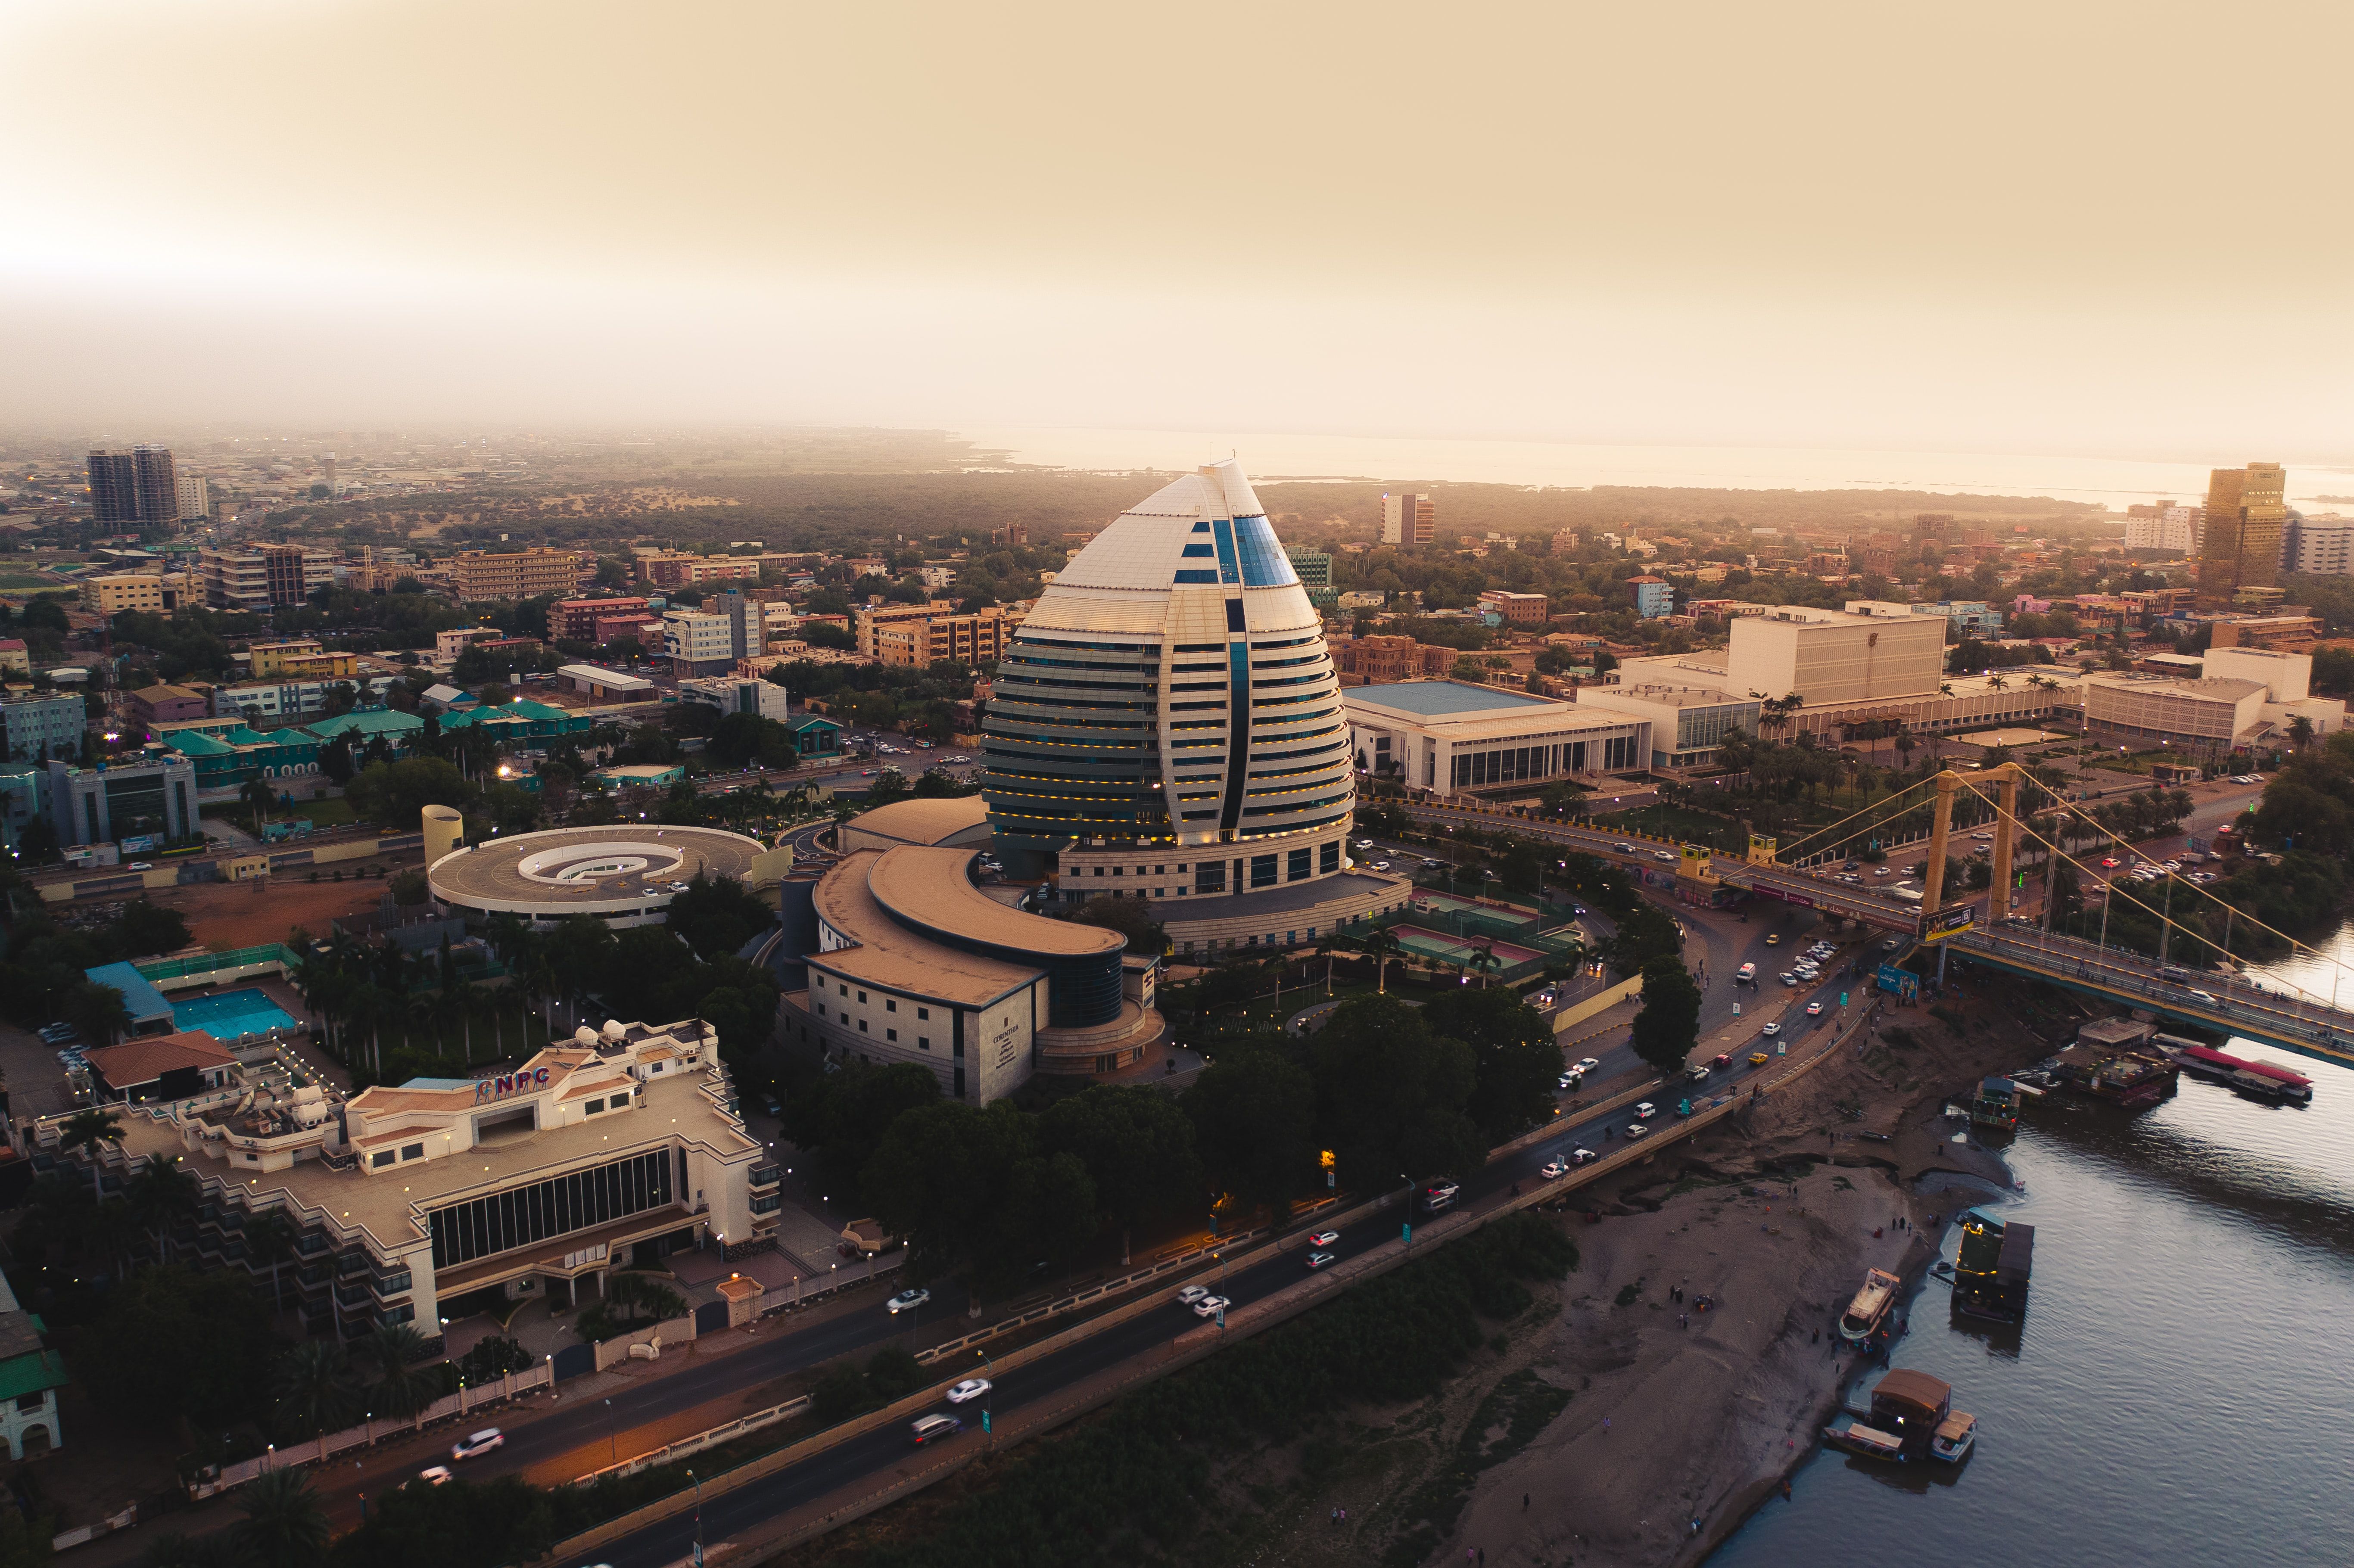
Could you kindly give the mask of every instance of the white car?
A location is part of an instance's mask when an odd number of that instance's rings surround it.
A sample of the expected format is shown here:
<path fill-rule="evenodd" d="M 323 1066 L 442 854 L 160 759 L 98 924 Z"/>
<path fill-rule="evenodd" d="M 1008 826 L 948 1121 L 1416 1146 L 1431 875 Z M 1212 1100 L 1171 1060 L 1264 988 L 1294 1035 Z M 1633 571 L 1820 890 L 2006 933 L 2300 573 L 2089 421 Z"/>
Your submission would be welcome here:
<path fill-rule="evenodd" d="M 1175 1298 L 1178 1303 L 1191 1307 L 1212 1295 L 1212 1291 L 1206 1287 L 1195 1285 L 1184 1287 L 1176 1292 Z"/>
<path fill-rule="evenodd" d="M 1212 1319 L 1231 1305 L 1228 1298 L 1210 1294 L 1193 1304 L 1193 1310 L 1196 1316 L 1204 1319 Z"/>
<path fill-rule="evenodd" d="M 1379 872 L 1388 872 L 1391 868 L 1391 863 L 1385 860 L 1370 863 L 1370 869 Z"/>
<path fill-rule="evenodd" d="M 1818 1001 L 1811 1001 L 1807 1005 L 1806 1012 L 1807 1016 L 1811 1017 L 1820 1016 L 1824 1010 L 1824 1003 Z"/>
<path fill-rule="evenodd" d="M 1652 858 L 1657 862 L 1667 863 L 1672 863 L 1679 858 L 1671 852 L 1661 850 L 1653 852 Z"/>
<path fill-rule="evenodd" d="M 1598 1059 L 1588 1057 L 1580 1060 L 1573 1065 L 1581 1073 L 1590 1072 L 1599 1066 Z"/>
<path fill-rule="evenodd" d="M 1786 971 L 1778 976 L 1781 984 L 1787 988 L 1796 988 L 1800 982 L 1799 977 L 1796 972 Z"/>
<path fill-rule="evenodd" d="M 895 1316 L 901 1312 L 917 1308 L 930 1301 L 930 1294 L 928 1288 L 917 1287 L 899 1293 L 886 1302 L 887 1312 Z"/>
<path fill-rule="evenodd" d="M 1753 963 L 1744 963 L 1736 972 L 1736 980 L 1754 981 L 1757 973 L 1756 965 Z"/>
<path fill-rule="evenodd" d="M 1638 1121 L 1627 1127 L 1623 1135 L 1629 1140 L 1638 1139 L 1647 1136 L 1649 1130 L 1647 1125 Z"/>
<path fill-rule="evenodd" d="M 481 1430 L 454 1444 L 450 1451 L 452 1461 L 461 1461 L 491 1452 L 504 1446 L 504 1436 L 499 1428 L 493 1427 Z"/>
<path fill-rule="evenodd" d="M 1616 853 L 1626 854 L 1631 854 L 1635 853 L 1635 848 L 1631 843 L 1622 842 L 1615 845 Z"/>
<path fill-rule="evenodd" d="M 1769 1037 L 1778 1035 L 1781 1026 L 1777 1022 L 1769 1022 L 1763 1025 L 1761 1033 Z"/>
<path fill-rule="evenodd" d="M 429 1485 L 436 1487 L 447 1484 L 454 1478 L 453 1474 L 447 1467 L 436 1465 L 420 1471 L 418 1478 Z"/>
<path fill-rule="evenodd" d="M 1634 1114 L 1638 1120 L 1649 1120 L 1657 1115 L 1656 1107 L 1651 1102 L 1640 1102 L 1634 1107 Z"/>
<path fill-rule="evenodd" d="M 973 1378 L 960 1382 L 947 1391 L 945 1397 L 950 1404 L 962 1404 L 988 1393 L 993 1385 L 990 1380 L 983 1378 Z"/>
<path fill-rule="evenodd" d="M 1309 1238 L 1310 1245 L 1318 1248 L 1326 1248 L 1336 1245 L 1341 1238 L 1340 1233 L 1334 1230 L 1324 1230 L 1311 1234 Z"/>
<path fill-rule="evenodd" d="M 1547 1181 L 1558 1179 L 1565 1175 L 1569 1168 L 1568 1164 L 1564 1160 L 1556 1159 L 1541 1167 L 1540 1173 L 1541 1177 Z"/>
<path fill-rule="evenodd" d="M 1363 840 L 1354 841 L 1353 847 L 1359 850 L 1367 850 L 1374 847 L 1374 841 L 1367 839 Z"/>

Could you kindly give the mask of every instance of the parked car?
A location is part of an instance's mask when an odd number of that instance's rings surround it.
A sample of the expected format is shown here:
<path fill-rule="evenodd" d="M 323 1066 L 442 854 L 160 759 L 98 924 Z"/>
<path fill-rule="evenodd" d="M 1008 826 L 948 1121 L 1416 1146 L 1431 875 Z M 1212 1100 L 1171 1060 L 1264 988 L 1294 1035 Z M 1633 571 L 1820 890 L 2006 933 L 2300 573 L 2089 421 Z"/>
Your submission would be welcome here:
<path fill-rule="evenodd" d="M 994 1384 L 987 1378 L 970 1378 L 959 1383 L 947 1391 L 946 1397 L 950 1404 L 962 1404 L 988 1393 Z"/>
<path fill-rule="evenodd" d="M 886 1303 L 887 1311 L 892 1315 L 917 1308 L 930 1301 L 930 1294 L 928 1288 L 915 1287 L 902 1292 L 891 1298 Z"/>
<path fill-rule="evenodd" d="M 451 1455 L 451 1459 L 461 1461 L 483 1455 L 503 1446 L 504 1440 L 502 1431 L 495 1426 L 475 1432 L 452 1446 Z"/>
<path fill-rule="evenodd" d="M 1796 972 L 1785 971 L 1778 977 L 1781 984 L 1787 988 L 1796 988 L 1800 982 L 1799 977 Z"/>

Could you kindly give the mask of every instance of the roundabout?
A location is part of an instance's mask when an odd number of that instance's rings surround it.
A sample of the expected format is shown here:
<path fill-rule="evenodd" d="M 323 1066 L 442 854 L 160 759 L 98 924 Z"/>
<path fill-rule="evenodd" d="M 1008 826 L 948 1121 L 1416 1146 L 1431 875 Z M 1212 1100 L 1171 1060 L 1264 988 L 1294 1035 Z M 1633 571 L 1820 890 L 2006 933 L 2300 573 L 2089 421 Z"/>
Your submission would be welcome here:
<path fill-rule="evenodd" d="M 432 896 L 454 915 L 477 916 L 508 913 L 549 925 L 578 913 L 595 916 L 618 928 L 663 921 L 671 899 L 696 876 L 730 877 L 749 885 L 776 880 L 790 863 L 790 851 L 769 850 L 756 838 L 720 830 L 693 827 L 638 825 L 563 829 L 497 839 L 440 856 L 427 868 Z"/>

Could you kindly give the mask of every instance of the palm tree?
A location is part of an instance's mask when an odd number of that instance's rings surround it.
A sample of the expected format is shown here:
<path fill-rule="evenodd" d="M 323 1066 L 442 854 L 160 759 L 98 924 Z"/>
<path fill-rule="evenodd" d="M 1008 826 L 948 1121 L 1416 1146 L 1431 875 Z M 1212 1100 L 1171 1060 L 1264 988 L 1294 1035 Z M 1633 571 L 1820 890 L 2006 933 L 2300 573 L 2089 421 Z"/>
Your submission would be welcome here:
<path fill-rule="evenodd" d="M 1466 960 L 1468 967 L 1479 972 L 1481 979 L 1481 990 L 1487 989 L 1489 971 L 1502 967 L 1502 961 L 1492 952 L 1492 940 L 1483 938 Z"/>
<path fill-rule="evenodd" d="M 1376 927 L 1361 938 L 1359 947 L 1365 955 L 1374 958 L 1377 967 L 1377 994 L 1385 994 L 1385 965 L 1400 948 L 1399 940 L 1388 927 Z"/>
<path fill-rule="evenodd" d="M 154 1235 L 159 1261 L 169 1263 L 168 1237 L 171 1227 L 196 1213 L 201 1201 L 201 1184 L 195 1175 L 152 1155 L 125 1184 L 125 1196 L 133 1213 Z"/>
<path fill-rule="evenodd" d="M 68 1150 L 80 1150 L 85 1151 L 91 1166 L 92 1177 L 91 1192 L 94 1199 L 99 1195 L 100 1146 L 107 1142 L 119 1142 L 123 1122 L 120 1113 L 108 1107 L 94 1107 L 77 1112 L 58 1128 L 59 1147 Z"/>
<path fill-rule="evenodd" d="M 102 1046 L 113 1044 L 118 1037 L 129 1034 L 135 1022 L 128 1010 L 120 989 L 84 979 L 74 983 L 65 994 L 62 1006 L 64 1016 L 83 1036 Z"/>
<path fill-rule="evenodd" d="M 2300 751 L 2307 747 L 2314 737 L 2315 730 L 2311 719 L 2302 714 L 2293 718 L 2288 727 L 2289 737 L 2294 747 Z"/>
<path fill-rule="evenodd" d="M 264 1472 L 239 1492 L 240 1507 L 246 1520 L 236 1529 L 244 1561 L 263 1568 L 304 1568 L 321 1558 L 332 1536 L 328 1520 L 305 1470 L 291 1467 Z"/>
<path fill-rule="evenodd" d="M 343 1428 L 357 1405 L 348 1361 L 341 1344 L 334 1339 L 307 1340 L 292 1347 L 276 1365 L 273 1390 L 279 1428 L 285 1436 L 298 1440 Z"/>
<path fill-rule="evenodd" d="M 118 1280 L 130 1275 L 130 1255 L 133 1240 L 144 1233 L 127 1202 L 115 1199 L 100 1202 L 87 1222 L 92 1245 L 114 1265 Z"/>
<path fill-rule="evenodd" d="M 254 835 L 259 839 L 262 832 L 262 818 L 276 805 L 277 792 L 268 781 L 257 777 L 249 780 L 239 790 L 239 797 L 242 802 L 251 808 L 254 813 Z"/>
<path fill-rule="evenodd" d="M 367 1364 L 367 1387 L 372 1408 L 399 1419 L 412 1416 L 429 1399 L 432 1379 L 417 1364 L 429 1354 L 424 1340 L 414 1328 L 406 1324 L 379 1324 L 356 1348 Z"/>
<path fill-rule="evenodd" d="M 271 1281 L 274 1310 L 283 1310 L 280 1285 L 280 1266 L 292 1255 L 297 1229 L 284 1213 L 273 1209 L 249 1216 L 242 1233 L 249 1263 L 268 1266 Z"/>

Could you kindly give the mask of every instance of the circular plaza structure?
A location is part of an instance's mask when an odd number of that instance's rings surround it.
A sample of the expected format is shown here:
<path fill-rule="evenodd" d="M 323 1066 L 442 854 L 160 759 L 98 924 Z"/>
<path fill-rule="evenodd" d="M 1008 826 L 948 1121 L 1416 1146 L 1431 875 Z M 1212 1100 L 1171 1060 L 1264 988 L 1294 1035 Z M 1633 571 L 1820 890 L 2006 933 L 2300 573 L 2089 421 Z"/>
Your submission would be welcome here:
<path fill-rule="evenodd" d="M 758 839 L 716 829 L 639 824 L 562 829 L 498 839 L 445 854 L 429 864 L 428 878 L 432 896 L 453 914 L 473 916 L 506 913 L 551 925 L 574 915 L 591 915 L 616 927 L 660 923 L 673 895 L 698 874 L 753 883 L 756 861 L 769 851 Z"/>

